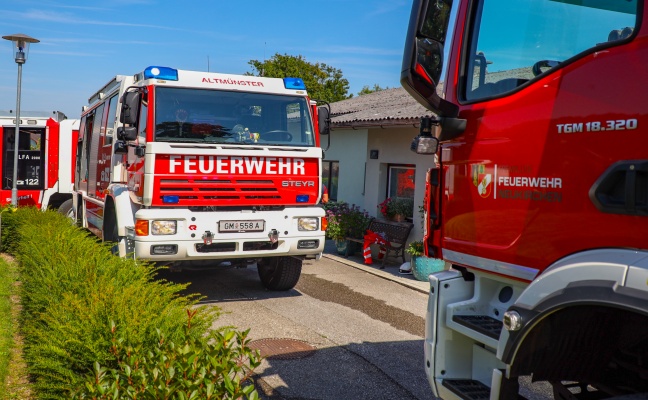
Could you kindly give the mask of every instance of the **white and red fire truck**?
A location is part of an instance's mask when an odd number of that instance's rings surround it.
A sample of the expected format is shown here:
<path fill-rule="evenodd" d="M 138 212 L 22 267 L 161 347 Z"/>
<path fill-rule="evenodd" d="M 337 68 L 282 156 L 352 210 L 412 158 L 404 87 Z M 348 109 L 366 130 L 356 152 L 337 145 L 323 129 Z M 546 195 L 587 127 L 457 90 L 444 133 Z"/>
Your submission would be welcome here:
<path fill-rule="evenodd" d="M 67 213 L 72 208 L 73 170 L 79 124 L 79 120 L 70 120 L 61 112 L 42 112 L 26 111 L 21 113 L 19 128 L 18 155 L 18 168 L 16 185 L 18 206 L 34 206 L 44 210 L 48 208 L 57 209 Z M 0 190 L 0 205 L 11 204 L 12 199 L 15 141 L 16 116 L 14 111 L 0 111 L 0 153 L 2 157 L 2 186 Z"/>
<path fill-rule="evenodd" d="M 297 78 L 271 78 L 179 70 L 166 67 L 149 67 L 134 76 L 116 76 L 90 98 L 81 118 L 76 169 L 74 208 L 78 222 L 106 241 L 115 242 L 114 251 L 120 255 L 181 265 L 194 261 L 211 263 L 256 264 L 262 283 L 270 290 L 288 290 L 298 282 L 303 260 L 320 258 L 324 246 L 326 222 L 324 210 L 318 205 L 322 191 L 320 133 L 328 133 L 328 109 L 319 110 L 307 94 L 303 81 Z"/>
<path fill-rule="evenodd" d="M 445 399 L 518 399 L 530 381 L 545 381 L 557 399 L 648 398 L 648 68 L 648 8 L 643 0 L 414 0 L 400 80 L 408 92 L 438 116 L 423 121 L 421 134 L 411 145 L 417 152 L 438 155 L 428 175 L 425 245 L 427 255 L 444 259 L 449 269 L 431 275 L 425 339 L 425 368 L 434 393 Z"/>

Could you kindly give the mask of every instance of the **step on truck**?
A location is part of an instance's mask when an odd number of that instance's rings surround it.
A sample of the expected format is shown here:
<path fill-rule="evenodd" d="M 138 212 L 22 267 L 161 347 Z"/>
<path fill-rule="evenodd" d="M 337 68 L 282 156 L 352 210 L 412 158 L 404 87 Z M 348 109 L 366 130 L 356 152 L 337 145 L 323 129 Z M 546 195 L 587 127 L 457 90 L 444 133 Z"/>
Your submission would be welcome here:
<path fill-rule="evenodd" d="M 73 169 L 79 125 L 79 119 L 69 119 L 61 112 L 23 111 L 20 117 L 18 146 L 16 192 L 17 206 L 30 206 L 42 209 L 59 209 L 66 214 L 72 209 Z M 16 113 L 12 110 L 4 111 L 0 109 L 0 153 L 2 160 L 2 185 L 0 189 L 0 205 L 12 205 L 12 198 L 16 141 Z"/>
<path fill-rule="evenodd" d="M 518 399 L 528 381 L 543 382 L 556 399 L 645 398 L 648 391 L 648 124 L 648 8 L 642 0 L 414 0 L 406 41 L 401 79 L 404 88 L 434 114 L 422 120 L 421 133 L 412 143 L 412 150 L 431 155 L 427 183 L 425 254 L 446 260 L 447 270 L 430 275 L 430 295 L 426 318 L 425 369 L 434 393 L 444 399 Z"/>
<path fill-rule="evenodd" d="M 318 259 L 323 252 L 326 226 L 325 212 L 319 203 L 322 192 L 320 134 L 328 133 L 328 110 L 309 98 L 302 80 L 298 78 L 272 78 L 221 74 L 152 66 L 135 75 L 117 75 L 91 96 L 81 115 L 75 178 L 74 219 L 105 241 L 113 243 L 114 254 L 168 264 L 176 268 L 224 265 L 256 265 L 262 284 L 270 290 L 288 290 L 297 284 L 304 259 Z"/>

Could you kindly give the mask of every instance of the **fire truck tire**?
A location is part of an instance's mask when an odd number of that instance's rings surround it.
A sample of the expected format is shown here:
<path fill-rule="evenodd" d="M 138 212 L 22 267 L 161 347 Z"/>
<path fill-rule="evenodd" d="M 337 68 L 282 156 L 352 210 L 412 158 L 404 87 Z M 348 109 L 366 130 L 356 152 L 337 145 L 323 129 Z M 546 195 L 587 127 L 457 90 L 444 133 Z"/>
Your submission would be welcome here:
<path fill-rule="evenodd" d="M 265 288 L 275 291 L 284 291 L 292 289 L 297 283 L 301 274 L 302 264 L 302 260 L 287 256 L 285 257 L 271 257 L 262 259 L 258 264 L 258 271 L 261 281 Z"/>
<path fill-rule="evenodd" d="M 74 222 L 76 222 L 76 214 L 73 205 L 73 201 L 72 199 L 68 199 L 59 206 L 58 211 L 62 214 L 69 218 Z"/>
<path fill-rule="evenodd" d="M 116 217 L 112 213 L 110 218 L 108 226 L 111 226 L 110 232 L 105 232 L 106 236 L 105 242 L 111 242 L 111 247 L 110 249 L 112 254 L 116 256 L 125 256 L 125 254 L 121 254 L 120 248 L 123 241 L 125 243 L 125 236 L 118 236 L 118 227 Z"/>

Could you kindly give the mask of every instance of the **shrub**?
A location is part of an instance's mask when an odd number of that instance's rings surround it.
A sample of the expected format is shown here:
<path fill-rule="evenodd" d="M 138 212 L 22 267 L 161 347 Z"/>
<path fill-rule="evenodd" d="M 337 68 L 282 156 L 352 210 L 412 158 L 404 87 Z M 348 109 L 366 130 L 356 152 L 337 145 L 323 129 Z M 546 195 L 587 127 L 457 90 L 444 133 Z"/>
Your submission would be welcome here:
<path fill-rule="evenodd" d="M 250 399 L 258 398 L 250 379 L 252 372 L 260 363 L 259 355 L 248 347 L 248 331 L 240 332 L 229 330 L 215 332 L 207 337 L 196 337 L 188 334 L 184 341 L 176 341 L 165 338 L 161 331 L 157 331 L 157 344 L 147 351 L 123 345 L 123 338 L 119 338 L 113 334 L 116 330 L 114 324 L 111 330 L 113 345 L 111 351 L 117 360 L 118 368 L 105 368 L 96 362 L 94 366 L 93 375 L 87 377 L 85 387 L 75 395 L 74 399 L 163 399 L 167 398 L 182 399 L 237 399 L 243 397 Z M 190 321 L 187 328 L 191 329 Z"/>
<path fill-rule="evenodd" d="M 396 197 L 392 198 L 388 198 L 378 205 L 378 207 L 382 215 L 388 218 L 392 218 L 396 215 L 402 215 L 411 218 L 413 215 L 413 205 L 414 207 L 413 199 L 409 198 L 403 198 Z"/>
<path fill-rule="evenodd" d="M 37 209 L 21 209 L 15 212 L 7 222 L 12 229 L 6 230 L 3 217 L 3 243 L 7 243 L 5 234 L 16 235 L 8 241 L 18 260 L 22 283 L 22 328 L 25 338 L 25 356 L 38 398 L 49 399 L 68 399 L 84 386 L 88 372 L 94 377 L 93 366 L 96 362 L 104 368 L 118 370 L 120 359 L 113 349 L 113 338 L 117 337 L 124 348 L 138 349 L 145 355 L 157 349 L 161 335 L 168 341 L 191 347 L 205 336 L 218 313 L 214 308 L 195 308 L 199 298 L 179 295 L 188 286 L 153 280 L 157 268 L 149 264 L 130 259 L 124 259 L 113 256 L 107 244 L 100 243 L 86 231 L 73 226 L 66 217 L 53 211 L 42 212 Z M 192 329 L 187 329 L 186 311 L 190 309 Z"/>
<path fill-rule="evenodd" d="M 362 210 L 356 204 L 350 205 L 345 202 L 337 202 L 329 205 L 326 209 L 328 222 L 327 232 L 327 236 L 332 239 L 338 241 L 343 240 L 347 237 L 362 238 L 371 219 L 367 212 Z"/>
<path fill-rule="evenodd" d="M 404 251 L 414 257 L 421 256 L 424 254 L 423 242 L 421 241 L 413 241 L 409 243 L 409 244 Z"/>

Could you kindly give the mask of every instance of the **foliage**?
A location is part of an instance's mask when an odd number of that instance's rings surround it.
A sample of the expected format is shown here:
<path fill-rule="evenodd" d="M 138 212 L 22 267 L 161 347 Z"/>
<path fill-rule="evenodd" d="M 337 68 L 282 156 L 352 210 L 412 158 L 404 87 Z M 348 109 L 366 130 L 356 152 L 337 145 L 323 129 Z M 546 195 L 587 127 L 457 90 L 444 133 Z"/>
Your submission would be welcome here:
<path fill-rule="evenodd" d="M 180 296 L 186 286 L 153 279 L 157 270 L 154 266 L 131 259 L 124 259 L 113 256 L 108 245 L 99 242 L 85 231 L 71 224 L 69 219 L 54 211 L 42 212 L 34 208 L 19 208 L 8 220 L 2 219 L 2 244 L 9 242 L 19 262 L 22 301 L 21 330 L 24 334 L 24 353 L 38 399 L 68 399 L 84 385 L 96 362 L 104 368 L 118 370 L 120 366 L 113 347 L 113 338 L 117 337 L 124 348 L 136 349 L 145 355 L 152 353 L 164 358 L 167 347 L 159 348 L 160 334 L 173 343 L 184 343 L 183 348 L 190 348 L 206 335 L 218 314 L 214 308 L 196 308 L 199 297 Z M 186 315 L 190 309 L 192 330 L 186 329 Z M 231 356 L 228 352 L 222 355 L 221 360 Z M 5 221 L 11 228 L 5 230 Z M 154 378 L 146 376 L 147 381 Z"/>
<path fill-rule="evenodd" d="M 252 371 L 262 362 L 257 351 L 252 351 L 248 346 L 247 336 L 250 330 L 239 332 L 231 330 L 217 331 L 208 337 L 203 337 L 186 334 L 185 339 L 176 341 L 166 338 L 161 331 L 157 331 L 157 341 L 152 349 L 134 348 L 124 344 L 124 339 L 116 334 L 116 328 L 113 323 L 111 330 L 112 338 L 111 352 L 117 360 L 118 368 L 106 368 L 95 362 L 92 375 L 86 377 L 85 386 L 75 395 L 75 399 L 181 399 L 234 399 L 245 398 L 255 400 L 259 398 L 251 379 Z M 192 329 L 189 321 L 187 330 Z"/>
<path fill-rule="evenodd" d="M 260 76 L 281 78 L 288 77 L 297 77 L 303 79 L 309 94 L 311 98 L 330 102 L 334 102 L 346 99 L 352 97 L 348 95 L 349 83 L 347 79 L 343 78 L 342 71 L 338 69 L 323 63 L 311 63 L 305 60 L 303 56 L 294 56 L 277 53 L 269 59 L 263 61 L 255 60 L 251 60 L 247 63 L 254 69 L 253 73 L 248 72 L 246 75 Z"/>
<path fill-rule="evenodd" d="M 377 84 L 373 84 L 375 85 L 371 88 L 367 85 L 363 86 L 363 88 L 356 95 L 360 96 L 380 91 L 385 90 L 390 88 L 388 87 L 383 88 Z"/>
<path fill-rule="evenodd" d="M 15 254 L 18 243 L 17 225 L 19 220 L 16 217 L 17 208 L 10 206 L 4 206 L 0 211 L 0 219 L 2 226 L 2 238 L 0 246 L 0 251 L 11 254 Z"/>
<path fill-rule="evenodd" d="M 414 257 L 422 256 L 424 253 L 423 242 L 421 241 L 413 241 L 408 244 L 408 245 L 404 251 Z"/>
<path fill-rule="evenodd" d="M 350 205 L 344 201 L 340 202 L 328 202 L 326 209 L 328 223 L 327 232 L 327 236 L 334 240 L 344 240 L 344 237 L 363 238 L 366 229 L 371 219 L 367 211 L 361 210 L 356 204 Z"/>
<path fill-rule="evenodd" d="M 409 198 L 400 198 L 396 197 L 394 198 L 389 197 L 377 206 L 384 217 L 390 218 L 398 214 L 403 215 L 410 218 L 413 216 L 413 199 Z"/>

